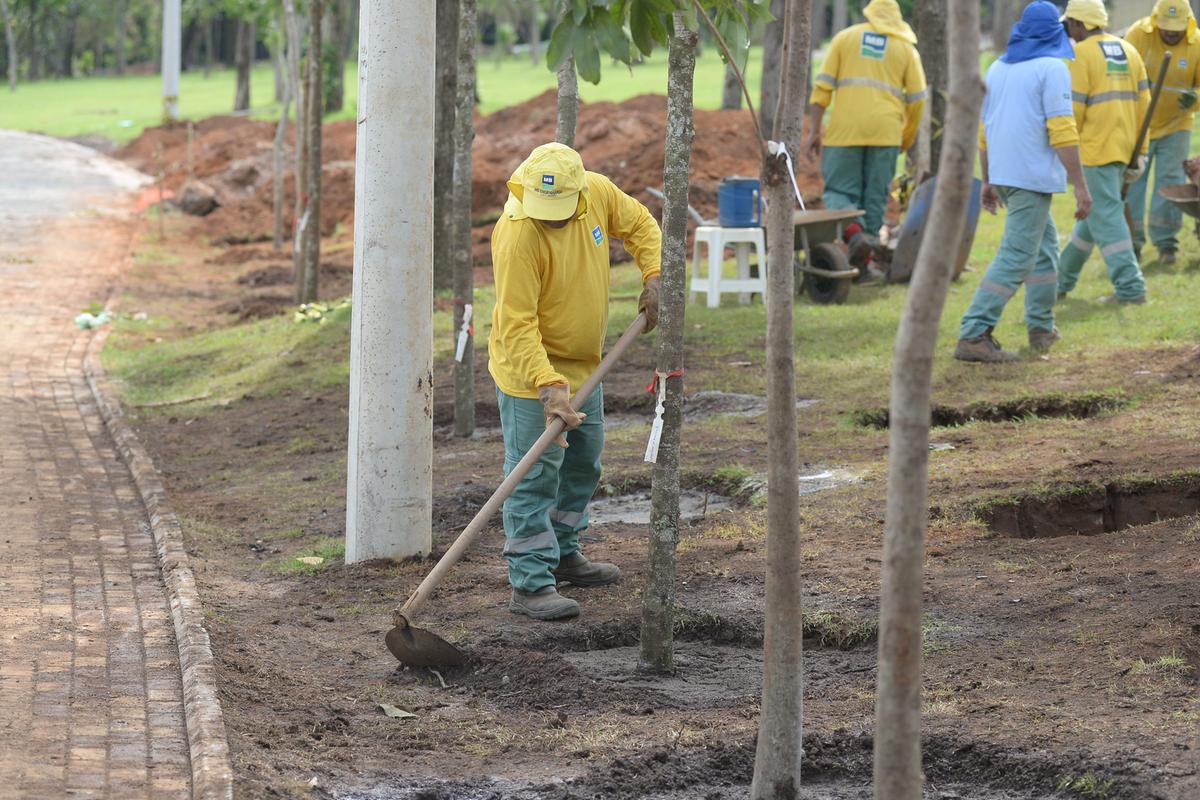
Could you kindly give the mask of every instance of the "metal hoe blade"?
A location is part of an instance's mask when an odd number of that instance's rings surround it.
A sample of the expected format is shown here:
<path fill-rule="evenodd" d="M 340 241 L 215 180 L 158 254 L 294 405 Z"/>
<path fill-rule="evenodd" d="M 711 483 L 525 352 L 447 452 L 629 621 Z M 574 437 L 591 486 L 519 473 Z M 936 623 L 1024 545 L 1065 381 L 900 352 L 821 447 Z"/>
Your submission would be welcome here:
<path fill-rule="evenodd" d="M 466 662 L 466 657 L 464 653 L 440 637 L 424 629 L 413 627 L 401 618 L 396 625 L 385 636 L 385 643 L 390 652 L 403 664 L 416 667 L 458 666 Z"/>

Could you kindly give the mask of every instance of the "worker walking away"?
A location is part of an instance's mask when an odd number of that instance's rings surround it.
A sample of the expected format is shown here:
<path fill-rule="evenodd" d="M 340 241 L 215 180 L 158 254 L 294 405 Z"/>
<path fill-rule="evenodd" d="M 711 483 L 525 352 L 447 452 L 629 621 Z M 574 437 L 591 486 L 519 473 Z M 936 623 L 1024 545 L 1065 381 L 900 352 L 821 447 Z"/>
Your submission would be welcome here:
<path fill-rule="evenodd" d="M 577 413 L 571 406 L 571 396 L 599 366 L 608 323 L 610 237 L 620 238 L 638 264 L 644 281 L 638 307 L 648 318 L 647 332 L 657 324 L 661 241 L 661 229 L 646 208 L 603 176 L 585 170 L 578 152 L 555 142 L 537 147 L 506 183 L 510 193 L 491 240 L 496 297 L 489 343 L 489 370 L 495 382 L 505 449 L 505 474 L 509 473 L 556 418 L 563 420 L 567 429 L 537 462 L 502 507 L 508 575 L 513 590 L 509 609 L 542 621 L 577 616 L 579 603 L 556 592 L 559 581 L 586 588 L 614 583 L 621 573 L 616 565 L 589 561 L 580 550 L 580 533 L 588 527 L 587 507 L 599 483 L 604 435 L 602 387 L 597 389 Z"/>
<path fill-rule="evenodd" d="M 1186 0 L 1158 0 L 1151 15 L 1135 23 L 1126 34 L 1126 40 L 1135 47 L 1150 70 L 1157 70 L 1167 52 L 1172 54 L 1161 98 L 1151 118 L 1147 169 L 1130 187 L 1127 198 L 1134 226 L 1133 237 L 1135 254 L 1139 256 L 1146 241 L 1147 228 L 1162 265 L 1175 264 L 1178 248 L 1178 234 L 1182 226 L 1182 212 L 1171 202 L 1159 194 L 1160 188 L 1188 183 L 1182 163 L 1188 158 L 1200 82 L 1200 33 L 1190 5 Z M 1154 169 L 1154 186 L 1149 205 L 1148 227 L 1146 217 L 1146 197 L 1150 168 Z"/>
<path fill-rule="evenodd" d="M 1130 168 L 1139 131 L 1149 106 L 1149 84 L 1141 56 L 1131 44 L 1104 31 L 1109 19 L 1101 0 L 1070 0 L 1063 17 L 1069 35 L 1075 42 L 1075 57 L 1070 66 L 1075 119 L 1079 130 L 1081 155 L 1086 181 L 1095 206 L 1088 218 L 1077 223 L 1060 257 L 1058 283 L 1060 298 L 1074 289 L 1083 266 L 1094 248 L 1099 248 L 1116 294 L 1101 298 L 1101 302 L 1145 303 L 1145 282 L 1135 253 L 1131 232 L 1125 216 L 1123 186 L 1135 182 L 1140 176 L 1145 159 L 1139 157 L 1137 167 Z"/>
<path fill-rule="evenodd" d="M 1001 205 L 1008 209 L 1000 249 L 984 275 L 962 320 L 955 358 L 966 361 L 997 363 L 1017 360 L 1017 354 L 1004 350 L 992 334 L 1005 306 L 1023 282 L 1025 286 L 1025 318 L 1031 350 L 1047 350 L 1059 337 L 1054 317 L 1059 242 L 1050 211 L 1053 194 L 1065 191 L 1068 177 L 1075 189 L 1076 219 L 1086 219 L 1092 202 L 1080 162 L 1079 143 L 1071 97 L 1071 75 L 1063 60 L 1073 57 L 1072 46 L 1059 20 L 1058 9 L 1050 2 L 1031 2 L 1013 28 L 1006 52 L 988 70 L 980 133 L 980 153 L 983 207 L 993 215 Z"/>
<path fill-rule="evenodd" d="M 872 0 L 863 11 L 867 22 L 846 28 L 833 38 L 820 73 L 815 78 L 802 150 L 811 158 L 820 157 L 824 184 L 823 203 L 829 209 L 860 208 L 865 214 L 847 227 L 844 236 L 850 247 L 850 262 L 857 267 L 866 264 L 878 240 L 900 150 L 908 150 L 915 141 L 927 92 L 924 72 L 916 47 L 917 39 L 894 0 Z M 825 133 L 821 132 L 822 117 L 832 102 L 832 109 Z"/>

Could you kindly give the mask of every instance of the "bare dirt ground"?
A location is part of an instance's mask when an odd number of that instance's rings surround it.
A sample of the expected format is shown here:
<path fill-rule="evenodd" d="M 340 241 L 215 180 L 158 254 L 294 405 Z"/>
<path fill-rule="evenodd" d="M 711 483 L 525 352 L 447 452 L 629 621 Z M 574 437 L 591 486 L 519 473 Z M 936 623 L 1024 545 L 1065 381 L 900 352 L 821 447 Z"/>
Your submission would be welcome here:
<path fill-rule="evenodd" d="M 724 414 L 739 403 L 710 405 L 690 418 L 683 456 L 687 487 L 733 499 L 733 509 L 706 514 L 686 525 L 679 551 L 679 673 L 663 681 L 635 673 L 646 525 L 622 523 L 595 526 L 584 541 L 589 555 L 621 564 L 625 579 L 613 588 L 565 591 L 584 604 L 580 619 L 562 624 L 533 623 L 509 614 L 499 522 L 451 575 L 420 622 L 470 651 L 469 665 L 440 673 L 399 668 L 382 644 L 392 608 L 433 564 L 431 560 L 346 566 L 339 561 L 311 574 L 281 567 L 289 556 L 337 544 L 344 533 L 345 387 L 234 399 L 212 411 L 142 411 L 135 419 L 183 519 L 213 636 L 240 797 L 468 798 L 744 798 L 750 777 L 760 689 L 765 521 L 750 484 L 728 470 L 765 471 L 764 418 Z M 1053 401 L 1011 417 L 935 429 L 933 440 L 954 447 L 934 454 L 925 597 L 925 739 L 927 796 L 938 798 L 1192 798 L 1200 796 L 1200 517 L 1200 481 L 1196 476 L 1198 352 L 1165 348 L 1080 362 L 1073 375 L 1032 388 L 1048 394 L 1107 387 L 1137 401 L 1062 417 Z M 824 387 L 800 387 L 820 402 L 801 411 L 801 453 L 813 475 L 834 467 L 856 480 L 805 496 L 803 509 L 806 566 L 806 798 L 868 798 L 880 544 L 883 528 L 887 432 Z M 142 264 L 127 280 L 128 311 L 165 308 L 193 330 L 230 323 L 258 293 L 290 293 L 263 244 L 212 250 L 210 229 L 203 223 L 171 225 L 172 264 Z M 435 440 L 435 559 L 500 480 L 500 446 L 493 431 L 464 442 L 439 431 Z M 643 341 L 606 386 L 608 413 L 632 424 L 611 429 L 603 493 L 620 495 L 648 487 L 649 471 L 642 462 L 652 349 Z M 956 422 L 981 419 L 979 372 L 963 372 L 937 400 Z M 482 361 L 477 365 L 480 426 L 495 426 L 494 396 Z M 328 296 L 344 295 L 349 255 L 330 257 Z M 692 352 L 688 379 L 698 385 L 722 366 Z M 437 422 L 448 423 L 452 387 L 446 379 L 437 388 Z M 377 704 L 392 704 L 415 716 L 390 719 Z"/>

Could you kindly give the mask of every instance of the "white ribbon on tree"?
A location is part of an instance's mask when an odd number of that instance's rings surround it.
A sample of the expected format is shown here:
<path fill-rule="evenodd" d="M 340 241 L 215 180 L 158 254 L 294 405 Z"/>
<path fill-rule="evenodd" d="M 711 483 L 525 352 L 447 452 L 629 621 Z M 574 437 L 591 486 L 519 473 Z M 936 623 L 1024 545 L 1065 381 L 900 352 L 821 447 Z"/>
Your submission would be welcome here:
<path fill-rule="evenodd" d="M 782 155 L 785 160 L 786 165 L 795 193 L 796 198 L 802 211 L 806 210 L 802 195 L 799 189 L 792 160 L 785 144 L 781 142 L 769 141 L 767 143 L 768 154 L 775 156 Z"/>
<path fill-rule="evenodd" d="M 455 360 L 459 363 L 463 361 L 466 347 L 472 332 L 471 322 L 473 313 L 473 307 L 471 303 L 464 304 L 462 322 L 457 341 Z"/>
<path fill-rule="evenodd" d="M 655 371 L 656 397 L 655 415 L 652 426 L 644 457 L 645 463 L 656 463 L 658 451 L 663 430 L 663 417 L 665 409 L 666 375 L 659 371 Z"/>

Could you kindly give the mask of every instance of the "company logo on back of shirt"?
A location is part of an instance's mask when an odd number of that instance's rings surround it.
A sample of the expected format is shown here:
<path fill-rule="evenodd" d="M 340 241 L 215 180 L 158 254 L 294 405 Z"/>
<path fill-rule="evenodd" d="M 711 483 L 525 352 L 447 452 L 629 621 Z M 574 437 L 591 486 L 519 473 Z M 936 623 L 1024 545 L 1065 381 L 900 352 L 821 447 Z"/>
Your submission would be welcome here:
<path fill-rule="evenodd" d="M 1128 74 L 1129 70 L 1129 62 L 1123 46 L 1119 41 L 1101 41 L 1099 45 L 1106 59 L 1107 71 L 1110 74 Z"/>
<path fill-rule="evenodd" d="M 592 235 L 595 243 L 598 246 L 602 245 L 604 241 L 604 235 L 601 228 L 598 224 L 592 231 Z"/>
<path fill-rule="evenodd" d="M 864 31 L 861 44 L 861 55 L 865 57 L 877 60 L 883 60 L 885 56 L 887 41 L 888 36 L 868 31 Z"/>

